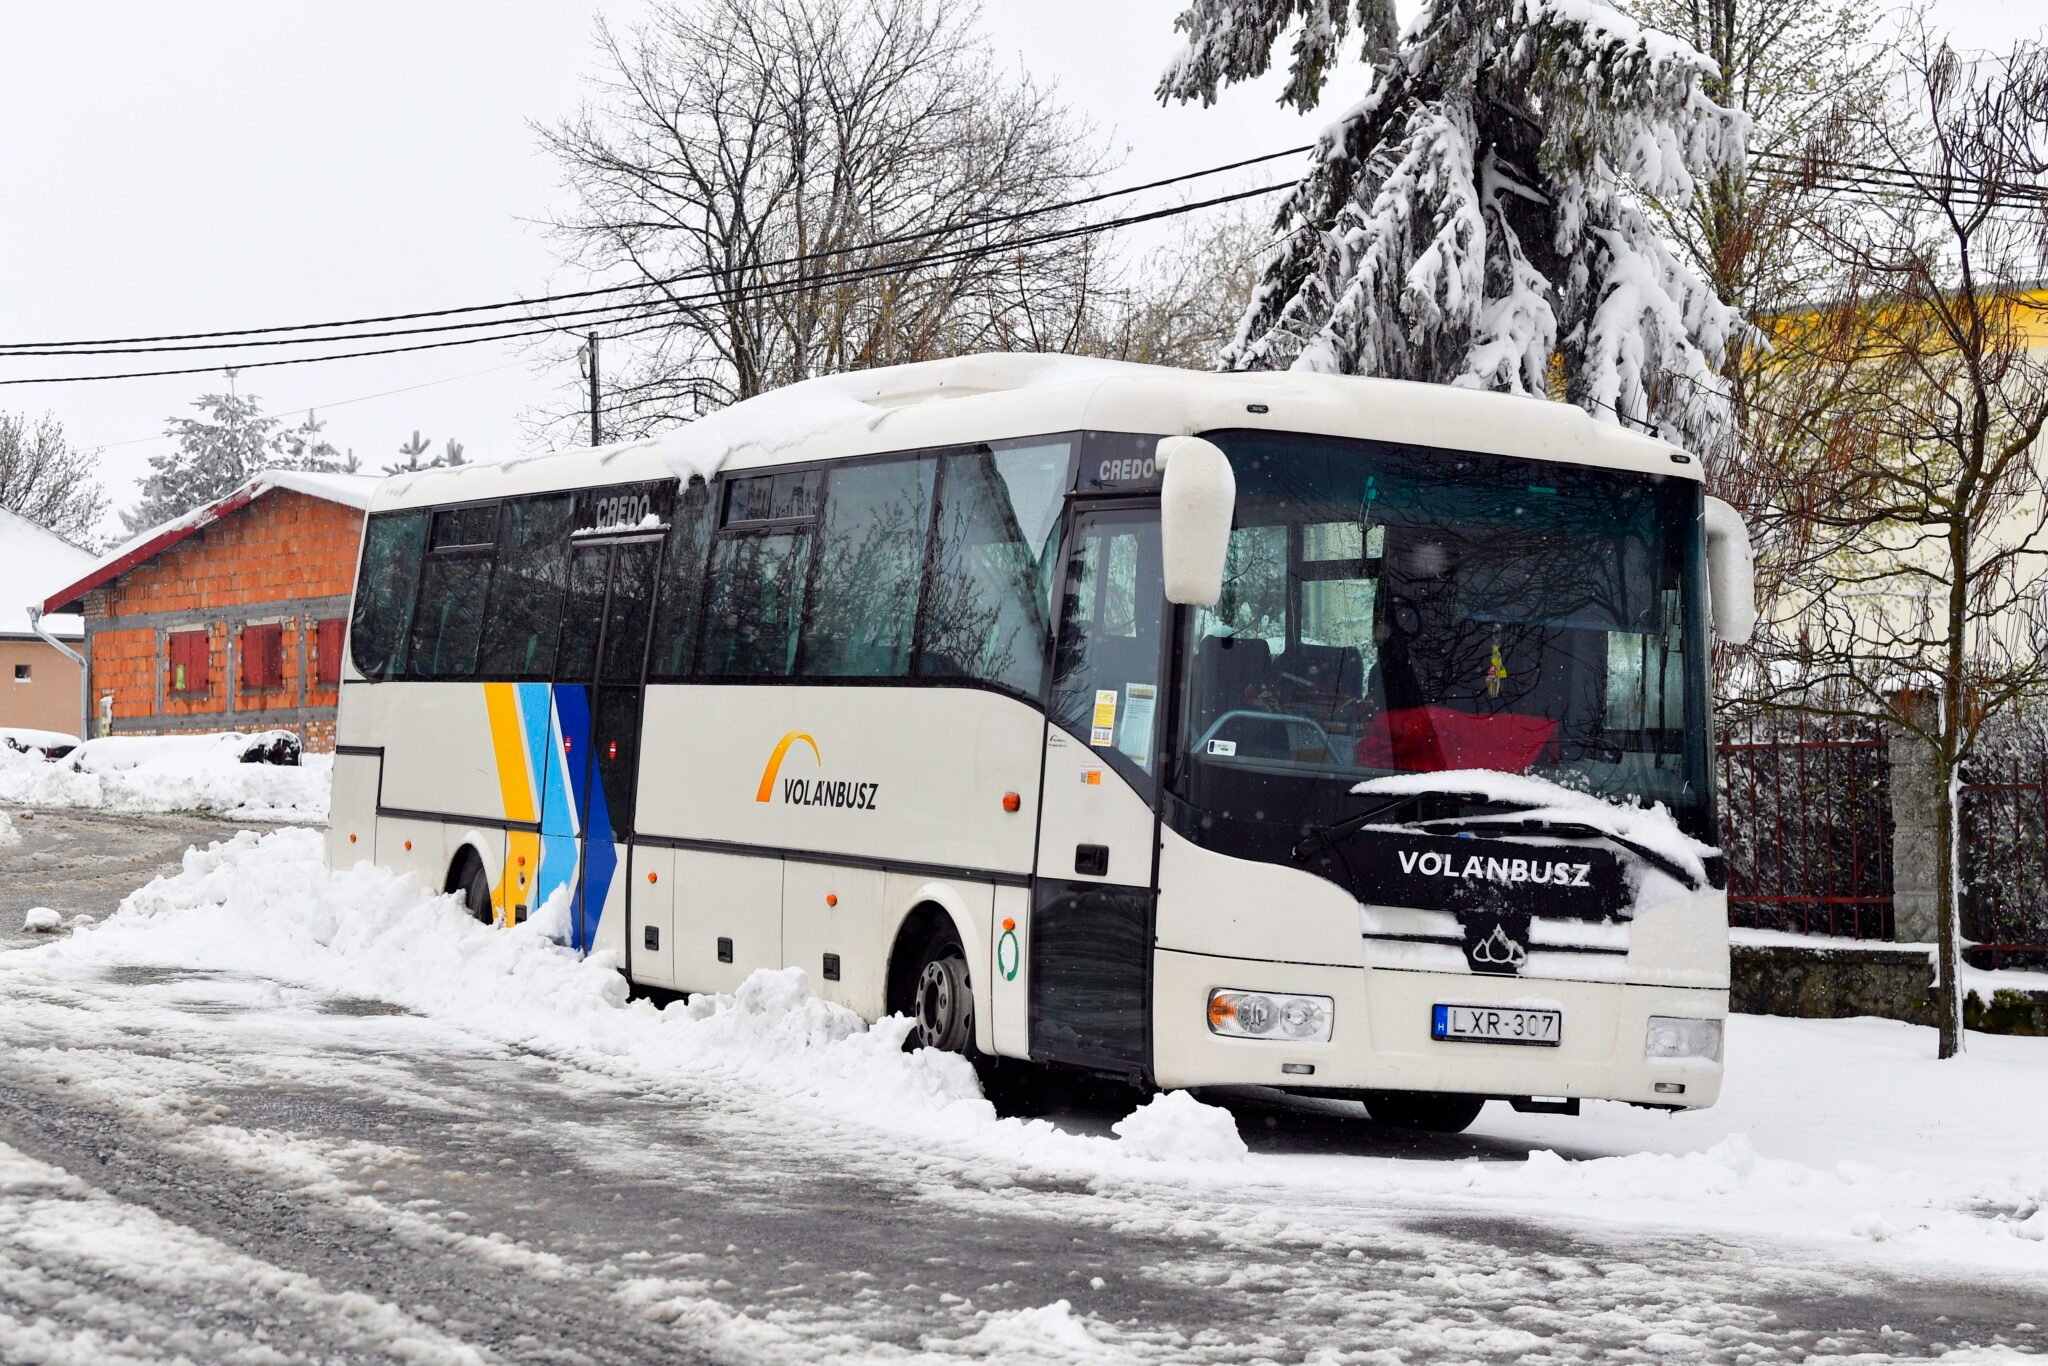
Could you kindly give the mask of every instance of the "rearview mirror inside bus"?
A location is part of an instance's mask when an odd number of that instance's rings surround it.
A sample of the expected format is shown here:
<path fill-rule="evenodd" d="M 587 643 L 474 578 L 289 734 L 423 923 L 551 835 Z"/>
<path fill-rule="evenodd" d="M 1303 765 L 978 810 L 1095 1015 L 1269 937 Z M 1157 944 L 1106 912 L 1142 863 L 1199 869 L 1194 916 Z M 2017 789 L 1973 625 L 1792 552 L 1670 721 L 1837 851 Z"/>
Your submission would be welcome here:
<path fill-rule="evenodd" d="M 1227 457 L 1217 446 L 1199 437 L 1170 437 L 1160 440 L 1155 459 L 1163 471 L 1161 498 L 1161 542 L 1165 596 L 1173 604 L 1213 607 L 1220 596 L 1236 492 L 1235 477 Z"/>

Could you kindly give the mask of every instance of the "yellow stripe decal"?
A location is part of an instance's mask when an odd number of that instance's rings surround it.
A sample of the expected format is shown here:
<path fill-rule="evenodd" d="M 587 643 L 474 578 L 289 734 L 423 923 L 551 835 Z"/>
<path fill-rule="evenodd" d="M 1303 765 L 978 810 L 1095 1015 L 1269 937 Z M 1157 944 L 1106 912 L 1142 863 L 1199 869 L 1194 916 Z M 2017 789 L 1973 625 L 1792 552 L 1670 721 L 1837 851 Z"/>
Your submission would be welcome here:
<path fill-rule="evenodd" d="M 484 689 L 504 816 L 509 821 L 531 822 L 536 819 L 532 776 L 528 770 L 524 733 L 519 715 L 515 684 L 487 683 Z M 531 832 L 510 831 L 507 840 L 507 856 L 500 880 L 493 894 L 500 924 L 512 924 L 511 903 L 525 899 L 524 889 L 536 869 L 539 838 Z"/>

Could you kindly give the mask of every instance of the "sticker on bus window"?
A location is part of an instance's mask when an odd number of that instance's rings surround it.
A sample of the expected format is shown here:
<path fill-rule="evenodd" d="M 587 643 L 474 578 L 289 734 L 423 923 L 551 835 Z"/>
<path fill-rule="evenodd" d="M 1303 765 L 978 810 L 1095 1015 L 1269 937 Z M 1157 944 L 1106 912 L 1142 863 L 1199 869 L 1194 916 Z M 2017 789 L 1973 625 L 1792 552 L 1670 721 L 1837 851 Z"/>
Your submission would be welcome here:
<path fill-rule="evenodd" d="M 1117 747 L 1141 767 L 1148 767 L 1157 691 L 1156 684 L 1132 683 L 1123 691 L 1125 700 L 1122 739 Z"/>
<path fill-rule="evenodd" d="M 1116 689 L 1097 689 L 1095 696 L 1090 745 L 1096 747 L 1113 746 L 1119 695 Z"/>

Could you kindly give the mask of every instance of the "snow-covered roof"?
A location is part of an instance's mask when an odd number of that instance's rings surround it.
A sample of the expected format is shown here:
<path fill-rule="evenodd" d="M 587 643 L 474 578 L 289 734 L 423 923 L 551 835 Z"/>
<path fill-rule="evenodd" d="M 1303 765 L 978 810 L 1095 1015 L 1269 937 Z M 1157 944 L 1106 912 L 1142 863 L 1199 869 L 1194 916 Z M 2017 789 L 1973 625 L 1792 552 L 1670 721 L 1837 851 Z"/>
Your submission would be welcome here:
<path fill-rule="evenodd" d="M 367 509 L 383 476 L 265 469 L 224 497 L 143 532 L 97 559 L 65 586 L 50 589 L 44 603 L 46 612 L 75 608 L 86 593 L 137 566 L 207 526 L 239 510 L 274 490 L 283 489 L 357 509 Z"/>
<path fill-rule="evenodd" d="M 0 594 L 0 637 L 35 637 L 28 616 L 29 606 L 42 604 L 46 595 L 93 564 L 93 554 L 12 511 L 0 507 L 0 585 L 4 585 L 4 594 Z M 53 635 L 74 640 L 82 635 L 82 623 L 75 615 L 47 618 L 45 624 Z"/>
<path fill-rule="evenodd" d="M 848 373 L 806 381 L 748 400 L 652 439 L 487 465 L 475 464 L 394 476 L 382 484 L 375 510 L 508 496 L 556 489 L 696 475 L 898 450 L 1084 430 L 1173 435 L 1248 428 L 1379 440 L 1700 479 L 1701 466 L 1666 442 L 1597 420 L 1570 404 L 1441 385 L 1295 372 L 1212 373 L 1053 355 L 997 353 Z"/>

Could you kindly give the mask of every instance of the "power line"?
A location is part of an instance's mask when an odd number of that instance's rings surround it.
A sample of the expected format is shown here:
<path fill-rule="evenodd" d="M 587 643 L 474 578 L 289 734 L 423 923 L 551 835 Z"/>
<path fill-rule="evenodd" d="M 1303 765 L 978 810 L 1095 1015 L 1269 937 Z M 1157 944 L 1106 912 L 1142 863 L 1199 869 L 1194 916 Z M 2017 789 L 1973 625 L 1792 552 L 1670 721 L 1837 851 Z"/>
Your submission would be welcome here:
<path fill-rule="evenodd" d="M 622 309 L 640 310 L 604 320 L 614 324 L 636 322 L 686 311 L 688 305 L 715 299 L 728 301 L 773 299 L 823 284 L 858 281 L 1029 248 L 1176 216 L 1293 187 L 1291 182 L 1273 184 L 1143 213 L 1055 230 L 1035 237 L 956 248 L 909 262 L 881 262 L 822 275 L 770 282 L 758 287 L 713 291 L 654 304 L 619 304 L 592 311 L 615 313 Z M 521 330 L 322 355 L 301 355 L 241 363 L 231 368 L 241 370 L 345 360 L 522 339 L 565 332 L 564 326 L 545 325 Z M 104 374 L 0 379 L 0 386 L 71 383 L 212 373 L 228 367 L 208 365 Z M 304 338 L 305 343 L 363 339 L 377 334 L 355 337 Z M 520 320 L 504 318 L 498 325 L 508 325 Z M 83 351 L 63 353 L 69 355 L 101 354 Z M 449 328 L 428 328 L 427 332 L 443 332 Z M 135 354 L 127 351 L 113 351 L 105 354 Z M 630 331 L 613 336 L 639 335 Z"/>
<path fill-rule="evenodd" d="M 528 360 L 522 359 L 482 369 L 382 391 L 333 401 L 291 405 L 285 408 L 258 414 L 258 419 L 282 419 L 303 409 L 318 412 L 461 381 L 531 364 Z M 104 451 L 147 442 L 174 439 L 164 432 L 151 435 L 92 445 L 94 451 Z"/>
<path fill-rule="evenodd" d="M 505 301 L 342 320 L 139 337 L 0 343 L 0 354 L 46 354 L 24 348 L 67 348 L 50 354 L 95 354 L 68 350 L 77 347 L 135 347 L 145 343 L 203 341 L 225 338 L 325 330 L 473 314 L 564 302 L 715 277 L 717 271 L 699 270 L 664 277 Z M 898 245 L 1013 223 L 1229 172 L 1312 150 L 1315 144 L 1302 145 L 1073 199 L 872 240 L 845 247 L 827 249 L 761 262 L 750 268 L 763 270 L 803 264 L 884 246 Z M 310 338 L 306 341 L 337 340 L 343 338 Z"/>

